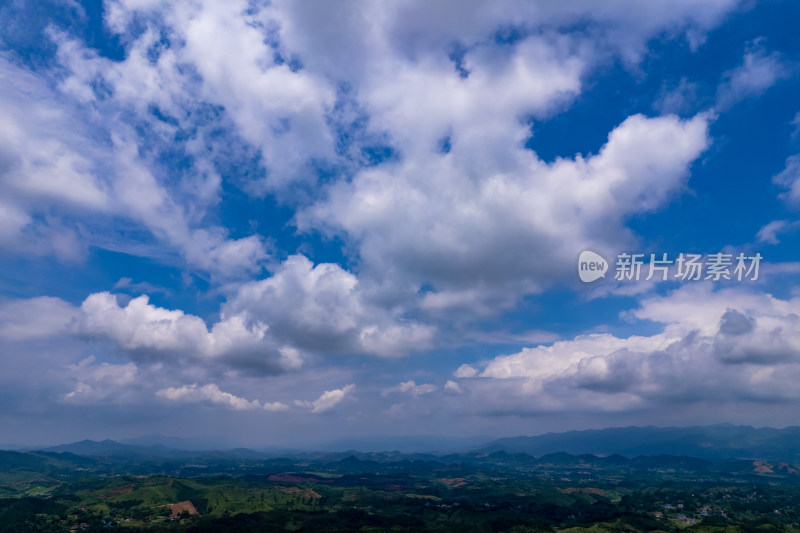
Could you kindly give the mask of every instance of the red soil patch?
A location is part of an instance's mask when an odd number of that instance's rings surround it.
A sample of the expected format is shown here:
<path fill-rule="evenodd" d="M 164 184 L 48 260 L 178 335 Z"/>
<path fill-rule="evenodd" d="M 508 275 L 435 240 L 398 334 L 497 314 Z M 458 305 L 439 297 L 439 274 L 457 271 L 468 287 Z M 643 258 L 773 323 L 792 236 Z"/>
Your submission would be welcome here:
<path fill-rule="evenodd" d="M 284 493 L 289 494 L 296 495 L 300 495 L 304 497 L 310 497 L 316 499 L 323 497 L 318 493 L 311 489 L 301 489 L 297 487 L 280 487 L 279 490 Z"/>
<path fill-rule="evenodd" d="M 767 463 L 760 461 L 754 461 L 753 463 L 754 467 L 754 471 L 760 473 L 773 473 L 772 466 Z"/>
<path fill-rule="evenodd" d="M 199 514 L 196 508 L 191 501 L 187 500 L 187 501 L 180 502 L 175 504 L 167 504 L 166 507 L 170 509 L 171 514 L 176 515 L 180 515 L 183 511 L 187 511 L 191 515 L 195 515 Z"/>
<path fill-rule="evenodd" d="M 468 483 L 462 478 L 442 478 L 437 480 L 451 488 L 459 488 L 467 485 Z"/>

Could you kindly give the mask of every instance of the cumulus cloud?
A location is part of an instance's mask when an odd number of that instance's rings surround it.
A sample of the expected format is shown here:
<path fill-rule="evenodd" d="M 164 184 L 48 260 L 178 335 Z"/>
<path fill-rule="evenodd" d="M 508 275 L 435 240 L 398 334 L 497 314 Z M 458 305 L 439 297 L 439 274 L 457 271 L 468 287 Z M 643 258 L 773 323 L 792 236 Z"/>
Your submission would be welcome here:
<path fill-rule="evenodd" d="M 296 52 L 309 68 L 333 77 L 363 82 L 376 72 L 376 63 L 388 54 L 392 55 L 393 62 L 418 61 L 428 55 L 447 54 L 455 41 L 469 47 L 492 39 L 500 28 L 513 27 L 523 33 L 534 33 L 542 28 L 559 28 L 571 26 L 576 19 L 585 20 L 596 31 L 595 40 L 622 56 L 626 61 L 635 62 L 642 55 L 647 39 L 665 30 L 684 32 L 692 44 L 702 41 L 703 33 L 714 26 L 738 4 L 735 0 L 694 2 L 688 1 L 674 2 L 667 7 L 628 0 L 607 1 L 600 5 L 574 1 L 534 3 L 514 0 L 504 0 L 494 3 L 471 2 L 467 10 L 459 1 L 446 1 L 435 5 L 417 0 L 369 5 L 346 3 L 335 7 L 325 2 L 297 3 L 282 0 L 274 3 L 272 13 L 280 24 L 282 41 L 287 49 Z"/>
<path fill-rule="evenodd" d="M 142 296 L 132 299 L 124 306 L 119 305 L 116 296 L 107 292 L 91 294 L 81 305 L 83 316 L 78 329 L 84 334 L 111 338 L 124 349 L 131 350 L 176 351 L 197 351 L 199 355 L 203 355 L 210 350 L 209 333 L 203 320 L 196 316 L 184 314 L 181 310 L 169 310 L 150 305 L 148 296 Z"/>
<path fill-rule="evenodd" d="M 444 390 L 451 393 L 460 394 L 463 392 L 457 382 L 450 380 L 449 380 L 445 383 Z"/>
<path fill-rule="evenodd" d="M 260 281 L 242 284 L 223 307 L 220 318 L 211 325 L 197 315 L 153 305 L 147 295 L 130 298 L 106 292 L 92 293 L 77 307 L 57 298 L 46 297 L 0 302 L 0 337 L 10 340 L 78 335 L 86 339 L 106 341 L 138 362 L 199 365 L 208 367 L 219 365 L 266 374 L 273 374 L 301 368 L 311 352 L 322 354 L 349 353 L 382 356 L 405 355 L 408 351 L 428 347 L 432 341 L 433 328 L 405 318 L 399 313 L 388 311 L 373 303 L 356 276 L 336 265 L 324 263 L 315 266 L 304 256 L 292 256 L 278 266 L 272 276 Z"/>
<path fill-rule="evenodd" d="M 111 339 L 122 349 L 138 357 L 171 355 L 210 360 L 218 359 L 232 364 L 265 368 L 277 371 L 297 368 L 302 364 L 304 351 L 311 350 L 323 353 L 350 352 L 383 356 L 405 354 L 408 350 L 427 346 L 432 336 L 432 328 L 397 317 L 367 302 L 360 290 L 355 276 L 333 264 L 312 265 L 304 256 L 292 256 L 271 277 L 240 286 L 236 294 L 223 308 L 222 319 L 209 328 L 201 318 L 181 311 L 160 308 L 150 304 L 147 296 L 140 296 L 121 306 L 114 295 L 106 292 L 90 295 L 81 306 L 82 313 L 77 327 L 81 334 Z"/>
<path fill-rule="evenodd" d="M 315 266 L 306 257 L 297 255 L 290 257 L 276 269 L 272 276 L 266 279 L 241 285 L 234 296 L 223 307 L 224 314 L 233 316 L 244 315 L 268 325 L 272 335 L 277 339 L 302 349 L 329 352 L 353 352 L 383 356 L 402 355 L 410 350 L 427 347 L 432 340 L 433 330 L 430 326 L 407 320 L 371 302 L 368 292 L 355 275 L 334 264 L 324 263 Z"/>
<path fill-rule="evenodd" d="M 124 304 L 119 303 L 122 298 L 107 292 L 91 294 L 77 307 L 57 298 L 41 297 L 24 300 L 11 300 L 0 303 L 0 338 L 10 341 L 57 339 L 70 337 L 109 342 L 118 350 L 136 361 L 149 364 L 164 363 L 172 365 L 190 364 L 209 368 L 215 365 L 244 369 L 261 374 L 274 374 L 300 368 L 304 362 L 304 353 L 292 345 L 279 343 L 269 334 L 269 325 L 238 315 L 224 317 L 209 327 L 203 319 L 178 309 L 168 309 L 152 305 L 146 295 L 130 299 Z"/>
<path fill-rule="evenodd" d="M 147 0 L 112 0 L 104 4 L 106 30 L 115 34 L 125 53 L 113 60 L 53 25 L 45 34 L 58 51 L 46 70 L 0 54 L 0 105 L 9 110 L 0 128 L 0 247 L 13 253 L 79 259 L 90 246 L 152 257 L 209 279 L 225 302 L 212 320 L 140 297 L 129 299 L 102 292 L 89 295 L 79 307 L 51 297 L 0 303 L 0 338 L 18 343 L 75 334 L 132 357 L 125 365 L 85 361 L 75 366 L 70 402 L 109 399 L 109 390 L 137 387 L 160 362 L 181 369 L 182 375 L 148 383 L 164 401 L 209 403 L 240 410 L 285 410 L 284 402 L 263 403 L 228 393 L 209 381 L 209 369 L 265 375 L 299 369 L 320 354 L 364 354 L 389 357 L 429 348 L 440 339 L 433 325 L 465 313 L 492 314 L 562 279 L 577 250 L 589 247 L 604 252 L 634 241 L 625 223 L 631 216 L 661 209 L 688 184 L 691 168 L 708 146 L 710 116 L 629 116 L 609 132 L 607 141 L 595 154 L 564 154 L 546 162 L 526 146 L 536 121 L 548 119 L 578 99 L 597 67 L 619 61 L 634 70 L 652 38 L 686 38 L 693 47 L 738 4 L 735 0 L 685 0 L 659 5 L 635 0 L 473 3 L 468 10 L 459 2 L 331 3 L 203 1 L 175 5 Z M 488 408 L 507 409 L 515 397 L 528 408 L 556 410 L 571 405 L 621 409 L 676 394 L 657 382 L 687 370 L 692 352 L 709 365 L 696 375 L 746 379 L 741 368 L 758 366 L 758 379 L 772 384 L 771 368 L 792 365 L 791 314 L 776 301 L 745 294 L 699 294 L 704 311 L 693 313 L 677 292 L 667 301 L 646 301 L 631 317 L 666 323 L 663 334 L 646 337 L 585 336 L 479 364 L 462 365 L 443 387 L 409 381 L 383 391 L 390 395 L 478 397 L 483 387 Z M 226 229 L 221 205 L 236 187 L 254 199 L 268 196 L 294 211 L 300 239 L 342 236 L 348 268 L 294 254 L 280 263 L 269 236 Z M 740 65 L 726 74 L 718 99 L 729 103 L 761 93 L 787 73 L 783 58 L 755 42 Z M 316 413 L 328 411 L 353 394 L 353 384 L 295 404 Z M 694 86 L 684 79 L 657 109 L 685 114 L 692 108 Z M 777 179 L 790 200 L 800 197 L 793 158 Z M 768 243 L 784 228 L 772 227 L 759 234 Z M 118 287 L 152 292 L 154 288 L 125 282 Z"/>
<path fill-rule="evenodd" d="M 126 388 L 136 383 L 139 372 L 138 366 L 133 363 L 121 364 L 110 364 L 106 362 L 95 364 L 95 356 L 89 356 L 76 364 L 67 366 L 67 374 L 77 382 L 73 390 L 63 396 L 63 400 L 69 403 L 75 403 L 120 402 L 129 399 Z"/>
<path fill-rule="evenodd" d="M 276 402 L 264 402 L 261 408 L 267 411 L 278 412 L 285 411 L 289 409 L 288 405 L 284 403 L 275 401 Z"/>
<path fill-rule="evenodd" d="M 460 378 L 469 378 L 474 376 L 478 374 L 478 370 L 472 366 L 467 364 L 463 364 L 454 372 L 454 376 Z"/>
<path fill-rule="evenodd" d="M 689 166 L 707 146 L 706 116 L 683 122 L 673 117 L 650 119 L 634 116 L 613 131 L 603 152 L 590 158 L 561 159 L 549 166 L 523 147 L 531 131 L 525 119 L 545 117 L 569 104 L 582 91 L 584 76 L 609 55 L 620 54 L 634 64 L 647 39 L 665 29 L 693 31 L 695 40 L 734 6 L 736 2 L 682 3 L 672 11 L 623 2 L 605 2 L 601 10 L 573 3 L 547 5 L 510 2 L 503 7 L 477 4 L 470 10 L 435 9 L 413 2 L 366 7 L 276 3 L 271 13 L 280 21 L 282 45 L 298 53 L 305 67 L 352 84 L 368 131 L 394 154 L 377 167 L 354 169 L 354 179 L 332 183 L 325 198 L 298 214 L 297 223 L 304 232 L 319 229 L 357 243 L 362 277 L 381 280 L 390 294 L 433 286 L 419 295 L 419 307 L 433 316 L 461 309 L 487 314 L 512 305 L 519 295 L 535 292 L 559 277 L 577 249 L 591 243 L 600 248 L 621 245 L 630 235 L 621 225 L 626 216 L 659 208 L 685 184 Z M 579 12 L 596 31 L 591 37 L 553 30 L 567 24 Z M 518 38 L 499 45 L 498 27 L 516 29 Z M 338 21 L 334 32 L 329 20 Z"/>
<path fill-rule="evenodd" d="M 116 1 L 108 4 L 107 24 L 116 32 L 128 37 L 126 59 L 112 63 L 58 34 L 60 58 L 70 71 L 61 88 L 83 102 L 95 103 L 104 97 L 103 91 L 111 91 L 113 100 L 152 124 L 157 131 L 167 134 L 179 127 L 196 128 L 195 114 L 207 115 L 210 105 L 222 110 L 220 124 L 233 129 L 241 140 L 255 149 L 266 172 L 246 184 L 248 192 L 260 195 L 269 190 L 281 189 L 289 183 L 313 181 L 315 176 L 311 163 L 312 159 L 331 159 L 334 155 L 334 139 L 326 119 L 334 104 L 335 88 L 322 76 L 293 64 L 291 54 L 278 49 L 276 23 L 267 16 L 263 5 L 239 1 L 222 4 L 207 2 L 182 5 Z M 200 142 L 188 148 L 202 161 L 204 145 L 214 143 L 201 133 Z M 154 105 L 168 118 L 159 123 L 146 116 Z M 97 91 L 98 82 L 102 84 L 104 90 Z M 207 35 L 215 35 L 213 45 Z"/>
<path fill-rule="evenodd" d="M 468 307 L 477 311 L 494 311 L 565 276 L 564 264 L 572 264 L 576 251 L 596 242 L 599 249 L 623 245 L 631 236 L 622 223 L 627 216 L 659 209 L 686 184 L 691 164 L 708 146 L 708 118 L 703 114 L 686 121 L 673 116 L 650 118 L 638 115 L 630 117 L 609 134 L 608 141 L 596 155 L 545 162 L 507 139 L 504 144 L 513 156 L 509 161 L 493 161 L 490 153 L 479 163 L 469 160 L 474 154 L 485 154 L 488 148 L 466 147 L 461 153 L 456 139 L 451 153 L 425 156 L 360 172 L 351 182 L 332 185 L 328 198 L 298 215 L 301 227 L 322 226 L 334 233 L 342 232 L 358 240 L 365 274 L 406 281 L 413 286 L 432 285 L 435 290 L 422 293 L 420 306 L 430 312 Z"/>
<path fill-rule="evenodd" d="M 245 367 L 267 373 L 275 373 L 298 368 L 303 364 L 302 355 L 290 346 L 280 346 L 268 335 L 269 327 L 265 324 L 248 320 L 241 316 L 226 317 L 209 328 L 199 316 L 186 314 L 182 311 L 165 309 L 150 304 L 147 296 L 141 296 L 130 300 L 125 306 L 121 306 L 114 295 L 105 292 L 91 295 L 81 304 L 81 316 L 76 325 L 77 332 L 86 336 L 110 340 L 122 350 L 137 359 L 153 361 L 165 361 L 175 363 L 188 358 L 196 363 L 220 363 Z"/>
<path fill-rule="evenodd" d="M 573 339 L 525 349 L 515 354 L 497 357 L 487 362 L 480 373 L 456 372 L 458 387 L 472 396 L 473 407 L 486 411 L 523 413 L 577 411 L 622 412 L 696 402 L 751 402 L 758 403 L 793 402 L 800 399 L 792 382 L 800 376 L 800 299 L 780 300 L 766 294 L 735 288 L 714 291 L 707 285 L 700 284 L 683 287 L 666 296 L 646 298 L 632 314 L 636 317 L 665 324 L 663 332 L 647 336 L 618 337 L 607 333 L 581 335 Z"/>
<path fill-rule="evenodd" d="M 0 338 L 11 341 L 17 341 L 29 339 L 44 338 L 66 333 L 71 322 L 79 316 L 78 310 L 67 302 L 58 298 L 48 297 L 37 297 L 33 298 L 0 302 Z"/>
<path fill-rule="evenodd" d="M 187 403 L 208 403 L 228 407 L 235 410 L 263 410 L 277 412 L 289 410 L 289 406 L 281 402 L 266 402 L 262 403 L 257 400 L 250 400 L 222 391 L 214 382 L 202 386 L 195 384 L 172 387 L 159 390 L 155 395 L 171 401 Z"/>
<path fill-rule="evenodd" d="M 331 410 L 346 398 L 350 397 L 355 388 L 355 384 L 350 384 L 340 389 L 335 389 L 323 392 L 321 396 L 317 400 L 311 401 L 302 401 L 298 400 L 294 403 L 300 407 L 310 409 L 312 413 L 323 413 Z"/>
<path fill-rule="evenodd" d="M 414 397 L 418 397 L 436 391 L 437 387 L 431 384 L 422 384 L 418 385 L 412 380 L 402 382 L 395 386 L 384 389 L 381 394 L 382 397 L 386 397 L 392 394 L 398 393 L 409 394 Z"/>
<path fill-rule="evenodd" d="M 606 2 L 600 10 L 579 4 L 548 6 L 509 1 L 505 8 L 476 5 L 466 14 L 460 9 L 431 9 L 415 2 L 369 6 L 270 4 L 201 2 L 183 6 L 121 0 L 108 3 L 106 24 L 123 38 L 125 59 L 110 61 L 58 29 L 47 32 L 58 48 L 57 91 L 45 99 L 54 103 L 67 97 L 72 105 L 101 115 L 131 118 L 139 130 L 118 119 L 93 125 L 108 141 L 105 146 L 72 151 L 92 194 L 76 195 L 96 208 L 120 210 L 148 228 L 159 240 L 174 248 L 194 267 L 225 276 L 253 274 L 267 257 L 266 245 L 256 235 L 233 240 L 219 227 L 197 227 L 209 208 L 219 201 L 221 177 L 216 165 L 232 144 L 242 144 L 237 156 L 256 153 L 262 167 L 239 184 L 254 196 L 316 180 L 315 161 L 357 170 L 364 160 L 337 140 L 340 131 L 365 118 L 366 139 L 382 138 L 404 161 L 386 176 L 361 177 L 352 192 L 333 191 L 338 207 L 359 207 L 349 220 L 325 220 L 357 241 L 367 233 L 360 252 L 364 262 L 377 270 L 375 240 L 383 237 L 396 253 L 416 252 L 396 269 L 445 285 L 432 269 L 449 267 L 462 258 L 463 234 L 453 228 L 458 221 L 481 241 L 480 252 L 503 252 L 504 248 L 486 250 L 494 236 L 528 220 L 511 220 L 509 228 L 481 227 L 510 193 L 528 190 L 527 175 L 539 173 L 521 146 L 530 131 L 522 117 L 546 115 L 580 94 L 583 76 L 612 53 L 634 63 L 649 38 L 667 29 L 696 40 L 736 5 L 735 1 L 681 2 L 667 10 L 628 1 Z M 390 216 L 408 216 L 431 207 L 415 199 L 422 194 L 438 205 L 459 188 L 464 191 L 445 204 L 459 220 L 423 220 L 432 237 L 411 251 L 406 236 L 380 230 Z M 437 309 L 508 297 L 509 288 L 497 297 L 494 279 L 475 279 L 480 266 L 468 260 L 456 277 L 466 277 L 478 287 L 470 293 L 462 286 L 442 287 L 425 302 L 426 308 Z M 379 201 L 389 176 L 407 191 L 385 221 L 372 219 L 363 202 Z M 178 132 L 188 132 L 176 146 L 193 164 L 175 180 L 169 180 L 157 159 L 175 145 Z M 341 84 L 351 87 L 350 97 L 365 116 L 340 123 Z M 588 35 L 559 32 L 577 16 L 585 18 L 595 30 Z M 496 42 L 497 28 L 518 27 L 521 38 L 505 44 Z M 549 230 L 533 235 L 522 229 L 518 237 L 549 246 Z M 449 157 L 434 153 L 445 136 L 452 147 Z M 432 249 L 441 241 L 448 262 L 442 263 Z M 9 208 L 9 217 L 23 226 L 28 219 Z M 648 182 L 675 185 L 671 174 Z M 452 59 L 454 42 L 464 49 L 463 57 Z M 349 31 L 331 31 L 330 20 L 336 20 Z M 221 130 L 231 134 L 216 142 L 211 132 Z M 41 141 L 45 128 L 34 126 L 35 141 Z M 474 192 L 482 199 L 472 206 L 465 200 Z M 307 226 L 321 226 L 314 216 L 305 218 Z M 644 201 L 662 202 L 658 192 Z M 537 283 L 523 278 L 526 291 Z M 684 162 L 687 154 L 669 154 Z M 215 34 L 213 47 L 205 36 Z M 641 204 L 624 211 L 637 213 Z M 379 224 L 367 232 L 365 224 Z M 86 116 L 76 122 L 92 123 Z"/>
<path fill-rule="evenodd" d="M 619 127 L 598 156 L 545 165 L 521 146 L 531 133 L 527 119 L 554 113 L 580 94 L 586 74 L 614 54 L 634 64 L 648 39 L 666 30 L 697 40 L 737 4 L 733 1 L 679 2 L 668 10 L 624 0 L 590 8 L 578 2 L 548 6 L 509 1 L 503 8 L 478 4 L 465 11 L 410 2 L 372 6 L 245 2 L 173 4 L 119 0 L 108 3 L 105 22 L 125 48 L 124 58 L 112 61 L 64 31 L 51 27 L 46 36 L 57 46 L 56 69 L 32 73 L 7 61 L 3 65 L 19 83 L 5 88 L 4 101 L 15 111 L 0 134 L 14 150 L 0 158 L 10 161 L 5 177 L 16 193 L 0 203 L 0 241 L 24 245 L 23 233 L 32 227 L 46 250 L 74 256 L 87 244 L 153 254 L 142 242 L 110 243 L 102 230 L 119 216 L 142 226 L 164 247 L 195 269 L 211 273 L 216 279 L 257 277 L 270 254 L 266 240 L 257 235 L 232 238 L 223 227 L 209 223 L 221 198 L 224 162 L 254 159 L 254 168 L 225 178 L 255 197 L 269 192 L 303 205 L 318 200 L 298 221 L 302 229 L 346 234 L 364 266 L 358 275 L 385 284 L 387 293 L 406 300 L 425 282 L 435 285 L 419 305 L 432 314 L 460 307 L 486 312 L 512 304 L 516 294 L 534 292 L 557 276 L 558 263 L 574 252 L 571 246 L 626 233 L 619 226 L 624 216 L 660 207 L 685 179 L 687 167 L 705 147 L 704 118 L 687 121 L 633 117 Z M 424 343 L 430 332 L 408 325 L 359 329 L 359 340 L 343 342 L 363 351 L 393 353 Z M 399 157 L 396 166 L 367 170 L 363 150 L 378 140 Z M 553 185 L 565 181 L 580 181 L 582 193 L 600 190 L 599 213 Z M 295 195 L 297 184 L 313 184 L 321 167 L 333 167 L 333 186 L 323 199 L 313 187 Z M 45 223 L 35 216 L 45 198 L 73 212 Z M 98 224 L 74 228 L 74 210 L 100 217 Z M 563 31 L 579 15 L 594 29 L 586 34 Z M 45 159 L 55 168 L 36 169 L 37 149 L 62 155 Z M 515 27 L 520 37 L 503 43 L 497 29 Z M 160 161 L 174 157 L 189 164 L 171 169 Z M 561 211 L 579 220 L 545 220 Z M 609 228 L 607 235 L 596 235 L 598 217 Z M 619 154 L 621 150 L 642 154 L 640 161 Z M 534 262 L 544 249 L 552 261 Z M 529 250 L 520 261 L 512 260 L 520 249 Z M 548 208 L 543 198 L 562 197 Z M 648 169 L 647 176 L 634 179 L 631 175 Z M 445 137 L 450 152 L 439 153 Z"/>
<path fill-rule="evenodd" d="M 224 406 L 237 410 L 253 410 L 264 408 L 258 400 L 253 400 L 249 401 L 245 399 L 226 392 L 221 391 L 217 385 L 212 383 L 206 385 L 200 386 L 196 384 L 186 385 L 179 387 L 172 387 L 160 390 L 156 394 L 165 399 L 173 401 L 192 403 L 207 402 L 211 404 Z M 272 408 L 275 404 L 269 404 Z M 268 410 L 275 410 L 271 408 Z"/>

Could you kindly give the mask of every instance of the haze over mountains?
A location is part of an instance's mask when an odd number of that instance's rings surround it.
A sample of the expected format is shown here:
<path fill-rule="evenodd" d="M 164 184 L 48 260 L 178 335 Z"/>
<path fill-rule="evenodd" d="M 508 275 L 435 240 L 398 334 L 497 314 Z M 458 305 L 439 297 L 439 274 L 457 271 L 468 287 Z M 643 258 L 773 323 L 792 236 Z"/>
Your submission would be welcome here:
<path fill-rule="evenodd" d="M 631 427 L 551 433 L 532 437 L 519 437 L 498 439 L 481 448 L 486 452 L 497 451 L 522 452 L 537 456 L 557 452 L 606 455 L 619 454 L 629 458 L 644 455 L 667 455 L 688 456 L 709 459 L 736 459 L 740 458 L 774 460 L 797 460 L 800 456 L 800 427 L 792 426 L 781 429 L 721 424 L 712 426 L 674 427 Z"/>
<path fill-rule="evenodd" d="M 478 436 L 464 439 L 420 436 L 353 439 L 334 442 L 313 444 L 300 449 L 263 448 L 252 450 L 241 448 L 223 448 L 226 455 L 243 456 L 285 456 L 315 452 L 333 453 L 340 452 L 388 452 L 437 455 L 458 454 L 522 453 L 538 457 L 558 453 L 577 455 L 590 454 L 600 456 L 620 455 L 629 458 L 664 455 L 692 457 L 709 460 L 751 459 L 795 462 L 800 460 L 800 427 L 794 426 L 781 429 L 720 424 L 711 426 L 675 427 L 630 427 L 550 433 L 536 436 L 523 436 L 490 440 Z M 106 440 L 99 442 L 88 440 L 45 448 L 45 452 L 70 453 L 83 456 L 102 457 L 136 456 L 141 457 L 179 457 L 201 452 L 212 453 L 215 448 L 187 440 L 156 436 L 148 436 L 121 442 Z"/>

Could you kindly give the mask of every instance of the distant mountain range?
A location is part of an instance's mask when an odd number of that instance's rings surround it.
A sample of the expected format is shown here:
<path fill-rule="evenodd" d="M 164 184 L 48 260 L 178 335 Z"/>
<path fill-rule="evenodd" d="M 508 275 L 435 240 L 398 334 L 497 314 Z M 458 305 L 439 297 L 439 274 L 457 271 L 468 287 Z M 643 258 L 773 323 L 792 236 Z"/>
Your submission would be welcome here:
<path fill-rule="evenodd" d="M 206 440 L 181 438 L 179 437 L 171 437 L 155 434 L 149 434 L 133 438 L 121 439 L 117 442 L 127 445 L 150 447 L 157 446 L 174 449 L 183 450 L 209 450 L 230 448 L 234 446 L 227 446 L 221 442 L 213 442 Z"/>
<path fill-rule="evenodd" d="M 630 427 L 551 433 L 532 437 L 526 436 L 499 439 L 476 448 L 487 453 L 498 451 L 523 453 L 538 456 L 559 452 L 564 452 L 575 455 L 585 454 L 606 455 L 618 454 L 629 458 L 660 455 L 685 456 L 714 460 L 747 459 L 793 461 L 800 460 L 800 427 L 794 426 L 781 429 L 720 424 L 711 426 L 677 427 Z"/>
<path fill-rule="evenodd" d="M 663 455 L 638 457 L 629 459 L 619 455 L 600 457 L 589 454 L 577 456 L 561 452 L 537 457 L 522 453 L 499 451 L 487 454 L 475 452 L 437 456 L 387 452 L 317 453 L 288 458 L 269 458 L 252 451 L 238 455 L 232 452 L 188 452 L 182 457 L 144 457 L 132 455 L 120 455 L 87 457 L 67 452 L 36 451 L 32 452 L 0 451 L 0 495 L 14 494 L 19 479 L 49 479 L 74 480 L 90 476 L 109 476 L 128 475 L 141 476 L 164 475 L 182 477 L 218 475 L 250 477 L 261 480 L 293 482 L 314 481 L 347 485 L 385 483 L 384 475 L 403 480 L 409 475 L 427 476 L 433 471 L 445 472 L 456 479 L 465 472 L 482 472 L 489 476 L 518 471 L 530 472 L 537 471 L 552 476 L 591 476 L 601 472 L 623 475 L 645 476 L 662 475 L 695 477 L 699 475 L 742 482 L 762 482 L 767 478 L 773 479 L 790 477 L 800 480 L 800 466 L 788 463 L 747 460 L 712 461 L 698 458 Z M 102 453 L 106 450 L 118 454 L 123 449 L 100 441 L 98 448 L 83 441 L 80 448 Z M 316 472 L 334 472 L 344 477 L 323 475 Z"/>
<path fill-rule="evenodd" d="M 70 453 L 83 456 L 98 456 L 135 455 L 151 455 L 156 451 L 148 447 L 144 447 L 124 444 L 111 440 L 107 439 L 102 441 L 85 440 L 72 443 L 54 446 L 45 449 L 42 451 L 57 453 Z"/>
<path fill-rule="evenodd" d="M 800 462 L 800 426 L 780 429 L 721 424 L 709 426 L 679 427 L 629 427 L 550 433 L 537 436 L 521 436 L 480 442 L 478 438 L 460 439 L 436 437 L 388 437 L 346 440 L 319 445 L 317 451 L 321 454 L 333 455 L 354 452 L 393 452 L 385 455 L 410 454 L 422 457 L 465 456 L 502 452 L 539 457 L 562 453 L 574 456 L 588 455 L 633 458 L 644 456 L 683 456 L 716 461 L 743 459 Z M 176 438 L 151 435 L 122 442 L 106 440 L 100 442 L 88 440 L 46 448 L 44 452 L 67 453 L 88 457 L 176 458 L 203 455 L 244 458 L 313 455 L 314 444 L 303 450 L 268 448 L 253 450 L 241 448 L 215 451 L 201 444 Z"/>

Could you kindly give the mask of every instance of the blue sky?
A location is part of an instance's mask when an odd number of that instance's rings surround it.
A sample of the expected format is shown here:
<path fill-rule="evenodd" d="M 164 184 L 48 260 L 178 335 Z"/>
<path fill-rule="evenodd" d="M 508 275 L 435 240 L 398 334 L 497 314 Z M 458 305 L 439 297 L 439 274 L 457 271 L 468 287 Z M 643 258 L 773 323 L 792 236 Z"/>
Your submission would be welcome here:
<path fill-rule="evenodd" d="M 305 445 L 355 436 L 395 435 L 504 436 L 615 425 L 683 425 L 725 422 L 780 426 L 796 423 L 800 369 L 800 65 L 799 5 L 790 1 L 566 2 L 225 2 L 164 3 L 147 0 L 9 2 L 0 7 L 0 319 L 0 443 L 29 445 L 160 433 L 238 445 Z M 684 280 L 651 281 L 615 279 L 617 258 L 621 253 L 703 255 L 762 256 L 758 279 Z M 606 277 L 586 284 L 578 276 L 578 255 L 588 249 L 609 263 Z"/>

